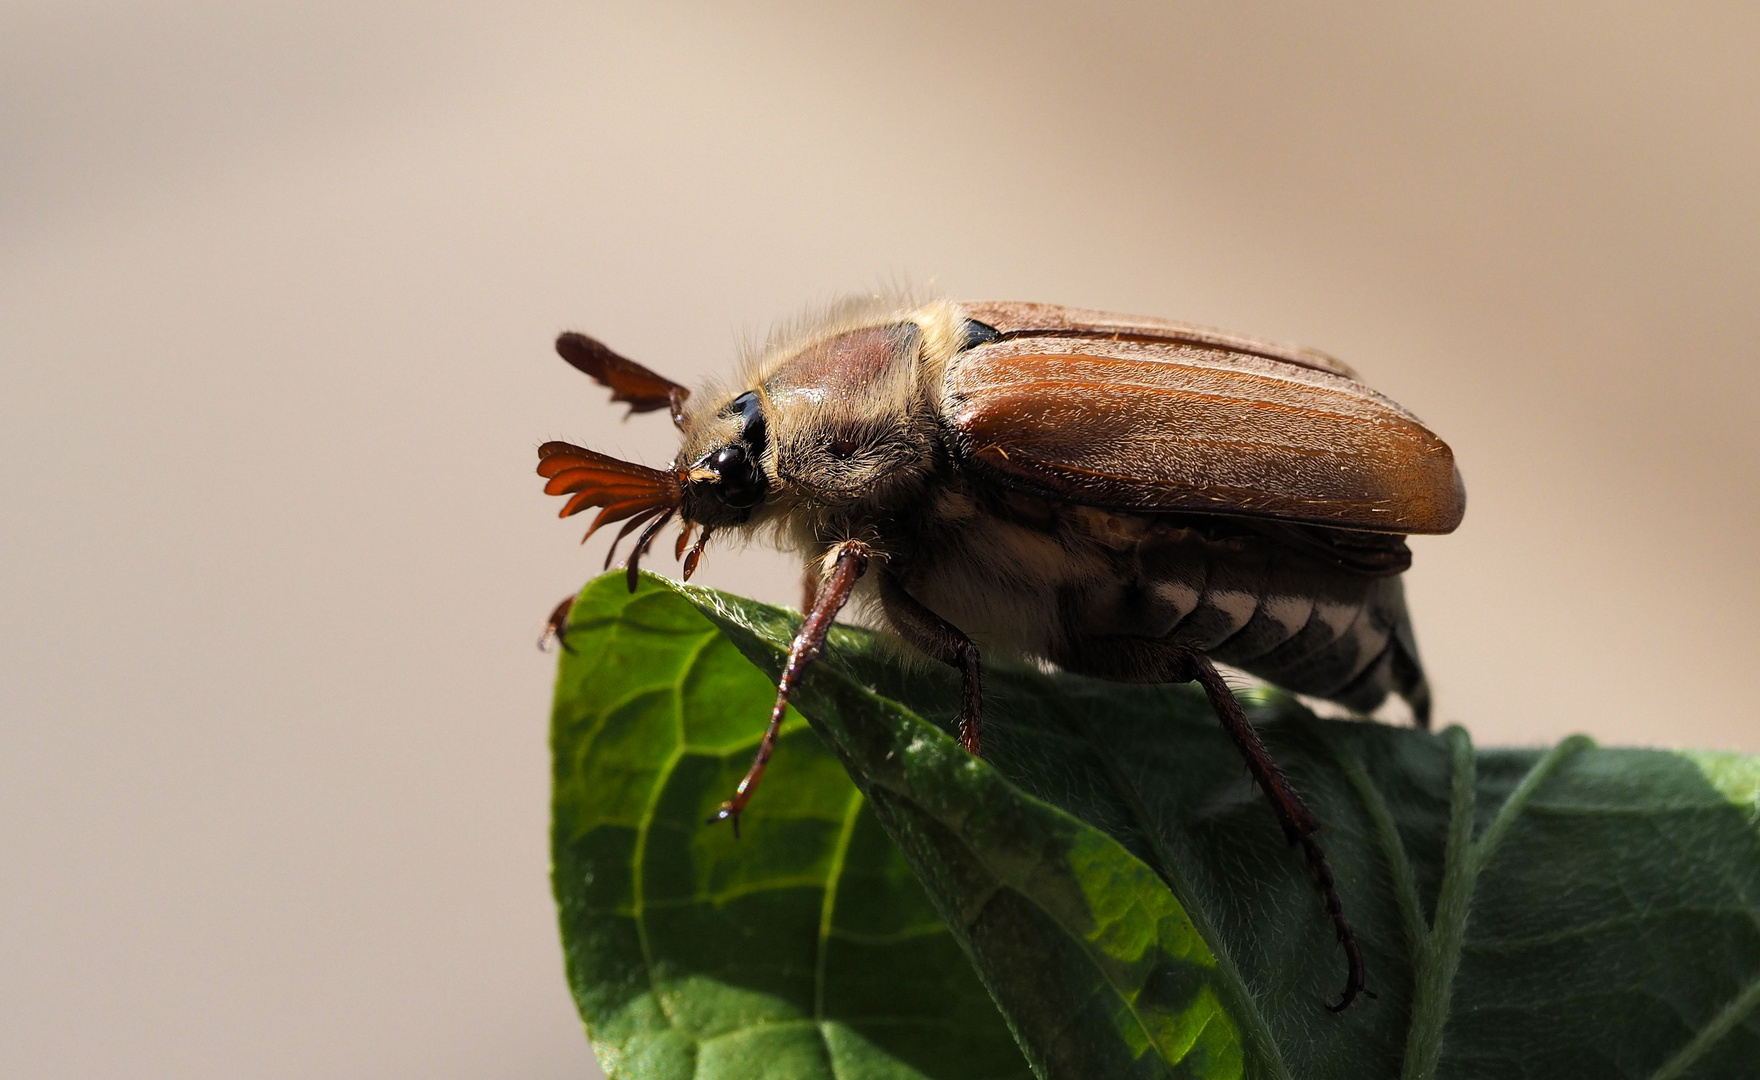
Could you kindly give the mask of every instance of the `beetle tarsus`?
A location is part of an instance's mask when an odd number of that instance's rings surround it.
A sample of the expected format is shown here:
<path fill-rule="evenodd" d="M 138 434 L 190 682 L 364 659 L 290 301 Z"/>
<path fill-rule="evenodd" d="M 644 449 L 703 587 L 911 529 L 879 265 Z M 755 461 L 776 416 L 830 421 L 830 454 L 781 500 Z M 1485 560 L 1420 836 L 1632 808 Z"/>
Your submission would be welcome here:
<path fill-rule="evenodd" d="M 981 740 L 982 694 L 978 652 L 974 645 L 962 651 L 962 710 L 959 726 L 959 740 L 963 748 L 974 757 L 982 757 Z"/>
<path fill-rule="evenodd" d="M 1347 960 L 1347 979 L 1341 998 L 1327 1007 L 1336 1012 L 1348 1007 L 1359 994 L 1375 997 L 1366 987 L 1363 959 L 1353 931 L 1345 916 L 1334 877 L 1320 844 L 1312 837 L 1321 827 L 1281 772 L 1220 673 L 1206 655 L 1195 650 L 1186 650 L 1183 658 L 1188 678 L 1200 684 L 1223 726 L 1246 761 L 1248 769 L 1266 795 L 1289 843 L 1301 847 Z"/>
<path fill-rule="evenodd" d="M 576 652 L 567 642 L 567 634 L 569 630 L 569 615 L 576 598 L 576 594 L 569 594 L 553 610 L 546 621 L 545 629 L 537 643 L 539 650 L 547 652 L 549 643 L 554 640 L 563 651 L 572 655 Z"/>
<path fill-rule="evenodd" d="M 733 807 L 731 801 L 723 804 L 716 813 L 705 819 L 705 824 L 713 825 L 723 820 L 730 822 L 734 838 L 739 839 L 740 835 L 739 818 L 741 810 Z"/>
<path fill-rule="evenodd" d="M 778 694 L 768 724 L 750 768 L 736 787 L 735 792 L 707 821 L 711 824 L 723 820 L 731 820 L 737 836 L 739 818 L 760 782 L 774 751 L 789 699 L 809 665 L 821 655 L 826 638 L 836 616 L 847 602 L 869 561 L 870 549 L 858 540 L 843 541 L 832 549 L 833 567 L 794 639 L 778 685 Z"/>
<path fill-rule="evenodd" d="M 682 575 L 684 580 L 688 582 L 697 567 L 706 545 L 710 538 L 714 527 L 704 524 L 695 543 L 684 557 Z"/>
<path fill-rule="evenodd" d="M 637 591 L 640 560 L 645 556 L 658 532 L 666 525 L 677 512 L 677 507 L 668 507 L 661 512 L 639 536 L 626 561 L 626 583 L 628 592 L 632 594 Z"/>
<path fill-rule="evenodd" d="M 1334 879 L 1323 851 L 1311 836 L 1304 836 L 1301 840 L 1304 852 L 1322 891 L 1327 912 L 1334 922 L 1337 939 L 1345 951 L 1347 959 L 1347 980 L 1339 1001 L 1327 1005 L 1328 1011 L 1341 1012 L 1350 1005 L 1359 993 L 1372 999 L 1378 996 L 1366 987 L 1363 961 L 1360 948 L 1343 914 L 1341 902 L 1336 891 Z"/>

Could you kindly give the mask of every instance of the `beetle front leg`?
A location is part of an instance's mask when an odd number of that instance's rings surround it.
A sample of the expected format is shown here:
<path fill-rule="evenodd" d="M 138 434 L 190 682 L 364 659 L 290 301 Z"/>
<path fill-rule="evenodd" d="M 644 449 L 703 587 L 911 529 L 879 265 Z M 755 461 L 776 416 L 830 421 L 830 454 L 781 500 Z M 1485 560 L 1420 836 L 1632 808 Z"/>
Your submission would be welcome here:
<path fill-rule="evenodd" d="M 981 756 L 980 730 L 982 709 L 982 687 L 979 649 L 968 636 L 913 597 L 889 571 L 880 577 L 880 593 L 886 617 L 909 643 L 932 658 L 961 671 L 961 709 L 959 732 L 960 744 L 974 756 Z"/>
<path fill-rule="evenodd" d="M 576 651 L 566 642 L 569 629 L 569 614 L 579 594 L 571 593 L 558 604 L 547 619 L 545 629 L 538 642 L 539 651 L 546 651 L 550 641 L 554 640 L 563 651 L 572 655 Z"/>
<path fill-rule="evenodd" d="M 789 699 L 808 666 L 821 655 L 826 637 L 838 613 L 845 605 L 870 559 L 871 549 L 860 541 L 850 540 L 834 545 L 826 561 L 831 569 L 793 641 L 778 686 L 778 693 L 769 722 L 751 766 L 736 788 L 735 794 L 708 819 L 708 823 L 729 820 L 738 836 L 738 819 L 762 778 L 774 750 Z"/>

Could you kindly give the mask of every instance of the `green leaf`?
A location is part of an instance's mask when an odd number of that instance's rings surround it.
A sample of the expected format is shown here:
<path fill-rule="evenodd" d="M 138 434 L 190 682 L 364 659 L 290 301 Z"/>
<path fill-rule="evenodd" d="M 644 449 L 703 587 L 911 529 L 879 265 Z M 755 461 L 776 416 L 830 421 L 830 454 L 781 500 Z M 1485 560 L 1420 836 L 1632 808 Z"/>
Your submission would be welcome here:
<path fill-rule="evenodd" d="M 613 578 L 584 592 L 558 688 L 556 880 L 572 982 L 603 1062 L 614 1077 L 721 1076 L 987 1076 L 1021 1069 L 997 1044 L 995 1014 L 946 958 L 957 937 L 1040 1077 L 1752 1077 L 1760 1060 L 1760 762 L 1735 756 L 1599 749 L 1578 738 L 1547 751 L 1474 751 L 1460 730 L 1434 735 L 1374 723 L 1321 721 L 1281 694 L 1247 694 L 1264 738 L 1326 828 L 1322 835 L 1378 995 L 1335 1016 L 1323 1007 L 1343 983 L 1343 961 L 1308 879 L 1200 695 L 1184 687 L 1130 687 L 991 664 L 982 763 L 964 755 L 950 737 L 957 682 L 943 670 L 904 666 L 869 633 L 841 627 L 796 699 L 824 741 L 794 727 L 748 815 L 745 841 L 697 824 L 730 792 L 755 744 L 796 615 L 748 601 L 648 579 L 632 601 Z M 882 839 L 838 850 L 827 744 L 864 793 L 852 836 L 878 821 L 917 874 L 954 937 L 937 930 Z M 883 940 L 871 928 L 910 924 L 928 961 L 846 951 L 844 942 Z M 738 1044 L 791 1046 L 728 1061 L 710 1056 L 725 1034 Z M 839 1013 L 845 982 L 863 987 L 865 1006 Z M 858 1029 L 867 1021 L 858 1055 L 827 1033 Z M 729 644 L 763 670 L 734 672 Z"/>
<path fill-rule="evenodd" d="M 782 798 L 764 798 L 744 815 L 741 838 L 704 820 L 729 795 L 748 764 L 774 699 L 774 685 L 681 595 L 647 577 L 633 598 L 616 573 L 596 581 L 579 597 L 559 675 L 553 721 L 554 775 L 553 874 L 570 981 L 603 1069 L 614 1079 L 735 1078 L 742 1080 L 1001 1080 L 1031 1076 L 1009 1033 L 957 943 L 842 767 L 797 715 L 790 717 L 765 784 Z"/>

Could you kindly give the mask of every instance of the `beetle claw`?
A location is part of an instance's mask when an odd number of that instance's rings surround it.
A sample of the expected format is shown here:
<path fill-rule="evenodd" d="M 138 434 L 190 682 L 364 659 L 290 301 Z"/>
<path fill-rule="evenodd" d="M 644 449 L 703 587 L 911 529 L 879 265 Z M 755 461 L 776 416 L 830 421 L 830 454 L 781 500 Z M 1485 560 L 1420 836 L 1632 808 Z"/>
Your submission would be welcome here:
<path fill-rule="evenodd" d="M 731 800 L 723 803 L 716 813 L 707 818 L 705 823 L 712 825 L 724 820 L 730 821 L 735 839 L 740 837 L 739 824 L 740 810 Z"/>

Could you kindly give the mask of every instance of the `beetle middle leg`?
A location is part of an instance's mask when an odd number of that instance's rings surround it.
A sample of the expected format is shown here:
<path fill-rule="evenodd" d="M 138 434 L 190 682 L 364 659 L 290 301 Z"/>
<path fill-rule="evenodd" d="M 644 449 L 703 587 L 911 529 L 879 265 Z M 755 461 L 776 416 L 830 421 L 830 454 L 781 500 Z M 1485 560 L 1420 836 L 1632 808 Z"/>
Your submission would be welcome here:
<path fill-rule="evenodd" d="M 778 686 L 778 693 L 769 722 L 751 766 L 736 788 L 734 796 L 721 806 L 708 822 L 729 820 L 738 836 L 738 820 L 762 778 L 774 750 L 789 699 L 808 666 L 820 656 L 827 636 L 836 616 L 845 605 L 869 562 L 870 549 L 860 541 L 848 540 L 834 546 L 827 561 L 832 566 L 823 587 L 818 590 L 813 603 L 793 641 Z"/>
<path fill-rule="evenodd" d="M 961 671 L 961 712 L 959 724 L 959 736 L 962 746 L 974 756 L 981 756 L 980 730 L 982 707 L 982 688 L 979 650 L 969 637 L 912 596 L 889 571 L 880 577 L 880 595 L 887 618 L 909 643 L 931 657 Z"/>

